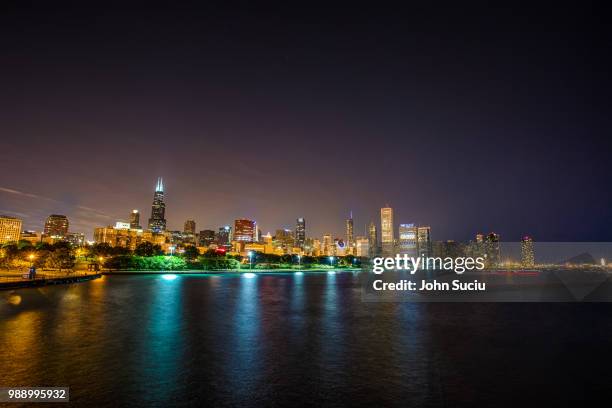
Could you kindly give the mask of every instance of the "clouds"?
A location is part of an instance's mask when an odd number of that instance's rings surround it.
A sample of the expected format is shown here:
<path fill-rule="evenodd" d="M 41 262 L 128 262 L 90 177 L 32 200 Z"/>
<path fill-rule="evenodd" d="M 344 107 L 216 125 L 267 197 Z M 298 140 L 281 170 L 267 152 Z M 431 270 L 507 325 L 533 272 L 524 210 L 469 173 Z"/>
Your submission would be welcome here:
<path fill-rule="evenodd" d="M 15 216 L 23 219 L 24 223 L 24 229 L 42 230 L 45 221 L 48 215 L 54 213 L 64 214 L 69 218 L 70 226 L 70 230 L 76 232 L 84 232 L 88 236 L 92 235 L 94 227 L 102 225 L 106 225 L 114 220 L 114 217 L 98 209 L 37 194 L 0 186 L 0 198 L 2 205 L 0 212 L 9 215 Z"/>

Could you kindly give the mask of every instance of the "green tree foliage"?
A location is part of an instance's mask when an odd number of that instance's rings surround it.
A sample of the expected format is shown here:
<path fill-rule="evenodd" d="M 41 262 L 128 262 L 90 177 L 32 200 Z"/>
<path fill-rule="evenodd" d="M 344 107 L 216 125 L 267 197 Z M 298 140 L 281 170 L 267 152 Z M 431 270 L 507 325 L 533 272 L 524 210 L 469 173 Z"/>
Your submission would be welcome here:
<path fill-rule="evenodd" d="M 45 266 L 48 268 L 63 270 L 64 269 L 70 269 L 74 266 L 75 262 L 75 258 L 70 249 L 64 248 L 59 248 L 50 252 L 46 258 L 45 262 Z"/>

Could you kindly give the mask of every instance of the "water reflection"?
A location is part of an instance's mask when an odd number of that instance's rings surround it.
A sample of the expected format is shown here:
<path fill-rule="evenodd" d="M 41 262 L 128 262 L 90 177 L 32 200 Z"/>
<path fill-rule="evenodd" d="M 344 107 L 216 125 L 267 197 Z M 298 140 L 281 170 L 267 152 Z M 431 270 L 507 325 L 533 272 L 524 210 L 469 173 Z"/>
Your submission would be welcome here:
<path fill-rule="evenodd" d="M 181 287 L 183 282 L 175 275 L 169 274 L 153 279 L 154 283 L 150 301 L 144 323 L 144 336 L 139 339 L 140 344 L 136 352 L 139 358 L 140 374 L 142 378 L 137 382 L 146 401 L 168 401 L 180 391 L 182 385 L 180 380 L 181 368 L 183 361 L 184 344 L 183 340 L 182 297 Z"/>

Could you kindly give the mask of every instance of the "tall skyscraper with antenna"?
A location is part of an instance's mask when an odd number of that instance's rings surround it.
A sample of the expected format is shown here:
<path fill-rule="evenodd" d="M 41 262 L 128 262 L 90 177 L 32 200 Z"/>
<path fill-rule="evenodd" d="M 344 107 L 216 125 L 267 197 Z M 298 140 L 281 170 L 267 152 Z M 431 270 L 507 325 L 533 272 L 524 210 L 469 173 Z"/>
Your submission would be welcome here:
<path fill-rule="evenodd" d="M 164 197 L 164 192 L 163 179 L 159 176 L 155 190 L 152 207 L 151 214 L 148 226 L 150 230 L 157 233 L 164 232 L 166 229 L 165 208 Z"/>
<path fill-rule="evenodd" d="M 354 238 L 354 230 L 353 232 L 354 226 L 352 214 L 351 210 L 349 217 L 346 221 L 346 225 L 347 247 L 347 253 L 349 254 L 353 254 L 354 252 L 355 243 Z"/>

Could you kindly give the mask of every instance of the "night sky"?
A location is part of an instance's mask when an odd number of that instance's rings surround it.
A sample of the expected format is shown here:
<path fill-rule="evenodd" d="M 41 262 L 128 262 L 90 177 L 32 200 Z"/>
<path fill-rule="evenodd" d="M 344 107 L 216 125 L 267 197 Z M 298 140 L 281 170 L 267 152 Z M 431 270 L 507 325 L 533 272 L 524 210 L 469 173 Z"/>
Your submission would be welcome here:
<path fill-rule="evenodd" d="M 506 7 L 494 10 L 419 6 L 408 9 L 315 6 L 307 2 L 301 8 L 247 7 L 240 9 L 198 8 L 54 8 L 26 7 L 27 2 L 3 2 L 0 18 L 0 213 L 22 217 L 26 228 L 40 230 L 49 213 L 64 213 L 71 219 L 71 230 L 93 235 L 93 228 L 127 218 L 132 208 L 141 209 L 141 223 L 146 226 L 157 176 L 165 177 L 168 227 L 180 230 L 188 217 L 196 220 L 198 230 L 228 224 L 240 217 L 256 219 L 264 233 L 283 227 L 293 228 L 296 216 L 307 218 L 307 235 L 343 234 L 344 220 L 352 209 L 358 236 L 371 219 L 380 224 L 379 208 L 388 202 L 395 210 L 395 222 L 431 225 L 433 240 L 471 238 L 477 231 L 501 233 L 502 239 L 513 241 L 528 233 L 537 241 L 612 241 L 612 185 L 609 98 L 608 42 L 601 10 L 581 9 Z"/>

